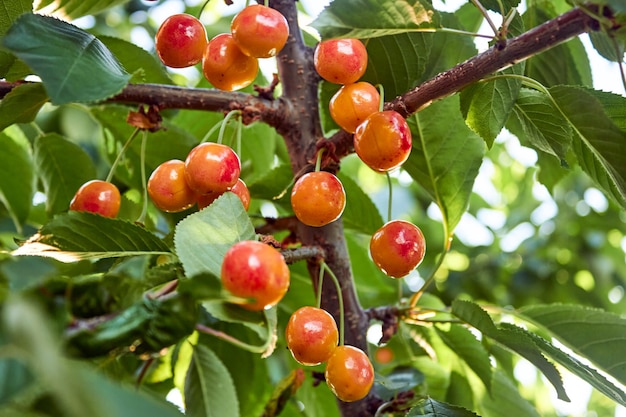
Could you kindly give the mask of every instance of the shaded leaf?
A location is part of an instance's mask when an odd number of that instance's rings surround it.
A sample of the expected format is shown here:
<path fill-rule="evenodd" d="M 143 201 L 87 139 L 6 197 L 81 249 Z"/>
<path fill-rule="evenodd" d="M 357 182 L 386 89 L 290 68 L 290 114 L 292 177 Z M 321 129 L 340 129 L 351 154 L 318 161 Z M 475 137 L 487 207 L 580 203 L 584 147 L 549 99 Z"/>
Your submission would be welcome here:
<path fill-rule="evenodd" d="M 221 417 L 226 416 L 239 417 L 239 404 L 233 380 L 226 367 L 212 350 L 204 345 L 196 345 L 193 349 L 192 359 L 188 371 L 185 383 L 185 395 L 186 415 L 193 417 Z"/>
<path fill-rule="evenodd" d="M 409 158 L 403 167 L 426 191 L 441 210 L 447 230 L 447 234 L 451 235 L 468 206 L 474 182 L 481 164 L 484 153 L 484 146 L 480 138 L 467 128 L 458 110 L 459 96 L 451 96 L 424 109 L 408 119 L 413 135 L 413 149 Z M 447 123 L 440 123 L 443 118 Z"/>
<path fill-rule="evenodd" d="M 91 259 L 132 256 L 144 254 L 170 253 L 169 249 L 161 239 L 138 225 L 119 219 L 113 219 L 90 213 L 71 211 L 57 216 L 41 228 L 37 234 L 21 244 L 19 248 L 11 252 L 15 256 L 39 256 L 50 257 L 63 262 L 72 262 L 82 259 Z"/>
<path fill-rule="evenodd" d="M 520 311 L 522 316 L 547 329 L 560 341 L 579 355 L 589 360 L 601 369 L 622 383 L 626 383 L 626 359 L 621 355 L 616 356 L 615 352 L 626 352 L 626 319 L 618 315 L 601 310 L 577 305 L 556 305 L 541 305 L 524 307 Z"/>
<path fill-rule="evenodd" d="M 523 143 L 528 142 L 537 149 L 555 156 L 562 160 L 564 159 L 571 143 L 571 128 L 548 96 L 535 90 L 522 89 L 513 109 L 512 115 L 507 126 Z"/>
<path fill-rule="evenodd" d="M 42 0 L 38 2 L 37 11 L 41 13 L 49 14 L 53 14 L 71 19 L 75 19 L 82 16 L 95 14 L 114 6 L 123 4 L 128 2 L 131 0 L 65 0 L 60 2 L 53 0 Z"/>
<path fill-rule="evenodd" d="M 13 22 L 22 14 L 32 11 L 32 0 L 3 0 L 0 10 L 0 41 Z M 9 70 L 14 64 L 16 60 L 14 55 L 4 50 L 0 50 L 0 78 L 5 78 Z"/>
<path fill-rule="evenodd" d="M 105 99 L 119 92 L 128 83 L 130 76 L 121 66 L 112 54 L 97 38 L 73 25 L 51 17 L 33 14 L 23 14 L 13 24 L 3 40 L 3 45 L 30 66 L 42 80 L 53 104 L 62 104 L 72 102 L 93 102 Z"/>
<path fill-rule="evenodd" d="M 618 128 L 606 114 L 600 101 L 592 94 L 582 88 L 567 86 L 558 86 L 548 89 L 560 110 L 573 128 L 574 132 L 572 147 L 582 169 L 622 207 L 626 207 L 626 165 L 624 161 L 624 150 L 626 146 L 626 132 Z M 595 96 L 602 97 L 601 93 L 595 92 Z"/>
<path fill-rule="evenodd" d="M 504 9 L 503 12 L 506 14 L 510 9 L 518 6 L 521 0 L 482 0 L 481 3 L 486 9 L 492 10 L 499 13 L 503 10 L 501 10 L 500 1 Z"/>
<path fill-rule="evenodd" d="M 96 169 L 89 155 L 79 146 L 54 133 L 36 137 L 34 144 L 34 162 L 46 196 L 46 209 L 49 214 L 56 214 L 67 210 L 70 202 L 79 187 L 86 182 L 96 177 Z"/>
<path fill-rule="evenodd" d="M 337 38 L 369 38 L 402 33 L 432 24 L 436 14 L 428 2 L 421 0 L 344 0 L 346 1 L 331 2 L 311 25 L 320 32 L 322 39 Z"/>
<path fill-rule="evenodd" d="M 480 401 L 479 411 L 482 417 L 500 417 L 504 416 L 527 417 L 541 417 L 535 408 L 531 405 L 529 401 L 523 398 L 517 386 L 501 371 L 497 370 L 494 374 L 493 386 L 498 388 L 491 391 L 491 395 L 487 394 L 483 395 Z"/>
<path fill-rule="evenodd" d="M 33 375 L 24 363 L 16 359 L 10 358 L 3 358 L 0 362 L 0 407 L 4 406 L 7 403 L 16 395 L 29 386 L 34 380 Z"/>
<path fill-rule="evenodd" d="M 340 173 L 338 176 L 344 187 L 346 194 L 346 206 L 342 216 L 345 226 L 354 230 L 370 235 L 376 232 L 383 224 L 383 220 L 377 208 L 369 197 L 359 186 L 353 179 Z"/>
<path fill-rule="evenodd" d="M 174 243 L 177 255 L 182 263 L 185 273 L 189 276 L 208 272 L 216 276 L 220 276 L 222 260 L 227 250 L 235 243 L 242 240 L 253 240 L 256 235 L 252 224 L 238 196 L 233 193 L 225 193 L 206 208 L 189 216 L 177 224 L 174 239 Z"/>
<path fill-rule="evenodd" d="M 377 377 L 375 386 L 376 392 L 381 398 L 387 401 L 397 396 L 399 393 L 412 390 L 419 385 L 424 383 L 425 379 L 424 374 L 414 367 L 405 366 L 401 366 L 392 370 L 390 373 L 383 376 Z"/>
<path fill-rule="evenodd" d="M 449 330 L 445 331 L 439 327 L 435 327 L 437 333 L 447 346 L 462 359 L 463 359 L 482 381 L 488 391 L 491 391 L 491 382 L 493 373 L 488 352 L 481 343 L 466 327 L 452 323 Z"/>
<path fill-rule="evenodd" d="M 0 131 L 15 123 L 28 123 L 33 121 L 41 108 L 48 100 L 47 94 L 41 83 L 25 83 L 13 88 L 0 102 Z"/>
<path fill-rule="evenodd" d="M 473 412 L 458 406 L 449 404 L 435 400 L 429 397 L 425 399 L 407 413 L 405 417 L 416 417 L 420 416 L 429 417 L 474 417 L 478 415 Z"/>
<path fill-rule="evenodd" d="M 35 176 L 31 154 L 30 143 L 19 128 L 14 126 L 0 133 L 0 145 L 2 149 L 0 153 L 0 201 L 7 209 L 17 230 L 21 230 L 21 225 L 27 218 L 29 214 L 35 189 L 34 180 Z"/>

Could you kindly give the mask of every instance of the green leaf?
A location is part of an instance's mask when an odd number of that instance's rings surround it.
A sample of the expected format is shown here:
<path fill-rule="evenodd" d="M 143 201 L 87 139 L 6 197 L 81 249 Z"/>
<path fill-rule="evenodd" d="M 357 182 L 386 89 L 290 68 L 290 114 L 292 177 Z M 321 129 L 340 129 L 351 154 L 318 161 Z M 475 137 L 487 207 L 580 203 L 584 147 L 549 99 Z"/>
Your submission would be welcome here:
<path fill-rule="evenodd" d="M 488 9 L 496 12 L 501 13 L 502 11 L 500 4 L 501 3 L 503 8 L 504 8 L 503 12 L 506 14 L 510 9 L 518 6 L 521 0 L 482 0 L 481 3 L 484 7 Z"/>
<path fill-rule="evenodd" d="M 111 53 L 97 38 L 73 25 L 51 17 L 32 14 L 23 14 L 13 24 L 3 40 L 3 45 L 30 66 L 42 80 L 53 104 L 62 104 L 72 102 L 94 102 L 108 98 L 121 91 L 131 78 Z"/>
<path fill-rule="evenodd" d="M 56 217 L 41 228 L 39 232 L 23 243 L 19 248 L 11 253 L 15 256 L 39 256 L 50 257 L 63 262 L 72 262 L 82 259 L 93 259 L 132 256 L 146 254 L 159 254 L 170 253 L 169 249 L 162 240 L 142 227 L 124 220 L 109 218 L 90 213 L 71 211 Z"/>
<path fill-rule="evenodd" d="M 549 97 L 539 91 L 527 89 L 522 89 L 513 109 L 513 112 L 507 126 L 523 143 L 527 141 L 538 150 L 554 155 L 560 159 L 564 160 L 571 143 L 572 129 Z"/>
<path fill-rule="evenodd" d="M 242 324 L 254 331 L 260 337 L 267 340 L 268 328 L 266 318 L 264 312 L 255 312 L 247 310 L 223 300 L 210 300 L 212 301 L 207 301 L 202 304 L 208 313 L 219 320 L 231 323 Z"/>
<path fill-rule="evenodd" d="M 369 59 L 366 71 L 361 79 L 375 85 L 380 84 L 384 86 L 385 97 L 391 98 L 402 94 L 415 86 L 426 68 L 433 40 L 432 34 L 414 33 L 402 33 L 398 34 L 370 39 L 366 43 Z"/>
<path fill-rule="evenodd" d="M 228 370 L 213 351 L 204 345 L 195 345 L 193 351 L 192 361 L 189 367 L 185 383 L 185 402 L 187 415 L 191 417 L 221 417 L 226 416 L 239 417 L 239 404 L 233 380 Z"/>
<path fill-rule="evenodd" d="M 0 407 L 3 406 L 30 385 L 34 380 L 33 375 L 23 362 L 13 358 L 3 358 L 0 362 Z"/>
<path fill-rule="evenodd" d="M 238 196 L 232 193 L 225 193 L 206 208 L 185 218 L 176 227 L 174 242 L 176 252 L 183 265 L 186 275 L 190 276 L 207 272 L 220 277 L 222 259 L 229 248 L 238 241 L 255 239 L 255 233 L 254 228 Z"/>
<path fill-rule="evenodd" d="M 96 177 L 96 169 L 89 155 L 79 146 L 54 133 L 36 137 L 34 144 L 34 162 L 46 196 L 46 211 L 51 215 L 66 211 L 72 198 L 80 186 L 86 182 Z"/>
<path fill-rule="evenodd" d="M 589 360 L 601 369 L 622 383 L 626 383 L 626 361 L 622 355 L 615 355 L 615 352 L 626 352 L 626 319 L 618 315 L 598 309 L 593 309 L 577 305 L 555 305 L 541 305 L 524 307 L 520 311 L 522 316 L 547 329 L 561 342 L 579 355 Z"/>
<path fill-rule="evenodd" d="M 394 369 L 388 374 L 381 377 L 377 377 L 375 390 L 378 396 L 387 401 L 397 396 L 401 392 L 412 390 L 419 385 L 424 383 L 426 377 L 419 370 L 414 367 L 405 366 L 401 366 Z"/>
<path fill-rule="evenodd" d="M 419 0 L 345 0 L 333 2 L 327 7 L 311 25 L 320 32 L 322 39 L 337 38 L 370 38 L 397 34 L 433 25 L 435 13 L 427 1 Z"/>
<path fill-rule="evenodd" d="M 41 13 L 52 14 L 52 13 L 64 16 L 70 19 L 75 19 L 83 16 L 96 14 L 114 6 L 124 4 L 131 0 L 65 0 L 60 2 L 53 0 L 42 0 L 38 2 L 37 11 Z"/>
<path fill-rule="evenodd" d="M 463 321 L 480 331 L 484 335 L 492 338 L 496 336 L 498 330 L 488 313 L 475 303 L 469 301 L 456 299 L 458 300 L 453 300 L 451 313 Z"/>
<path fill-rule="evenodd" d="M 421 416 L 426 417 L 475 417 L 478 415 L 471 411 L 461 407 L 434 400 L 430 397 L 423 400 L 406 414 L 406 417 L 417 417 Z"/>
<path fill-rule="evenodd" d="M 0 155 L 0 201 L 7 209 L 17 230 L 21 232 L 21 226 L 27 218 L 31 208 L 35 185 L 34 180 L 35 176 L 32 159 L 30 144 L 20 129 L 14 126 L 0 133 L 0 144 L 2 151 Z"/>
<path fill-rule="evenodd" d="M 502 129 L 510 114 L 517 99 L 521 86 L 521 81 L 514 78 L 503 77 L 474 83 L 461 91 L 460 98 L 461 110 L 468 126 L 475 132 L 482 137 L 491 149 L 493 142 Z M 502 72 L 506 74 L 522 74 L 524 65 L 519 64 Z"/>
<path fill-rule="evenodd" d="M 480 342 L 466 327 L 452 323 L 449 330 L 445 331 L 439 327 L 435 327 L 437 333 L 447 346 L 456 354 L 465 361 L 481 380 L 487 389 L 487 391 L 491 391 L 491 384 L 493 371 L 490 363 L 490 359 L 488 354 L 484 347 Z"/>
<path fill-rule="evenodd" d="M 481 164 L 485 149 L 481 139 L 467 128 L 458 109 L 459 98 L 455 95 L 434 103 L 408 119 L 413 133 L 413 149 L 409 158 L 403 167 L 426 191 L 441 210 L 448 235 L 452 233 L 468 206 L 474 182 Z M 443 118 L 447 123 L 440 123 Z"/>
<path fill-rule="evenodd" d="M 282 164 L 270 170 L 264 175 L 248 184 L 250 192 L 253 197 L 272 201 L 276 197 L 280 196 L 284 192 L 290 187 L 293 180 L 293 173 L 291 167 L 287 164 Z M 290 206 L 288 195 L 286 192 L 281 198 L 275 202 L 281 202 Z"/>
<path fill-rule="evenodd" d="M 601 93 L 590 93 L 582 88 L 566 86 L 557 86 L 549 89 L 550 93 L 561 111 L 572 127 L 574 132 L 572 147 L 583 170 L 620 205 L 626 208 L 626 164 L 624 160 L 624 150 L 626 146 L 626 132 L 618 128 L 606 114 L 601 103 L 597 97 L 602 97 Z"/>
<path fill-rule="evenodd" d="M 576 375 L 583 379 L 599 391 L 614 401 L 626 407 L 626 392 L 617 387 L 594 369 L 575 358 L 565 353 L 544 339 L 535 334 L 529 333 L 535 343 L 544 353 Z"/>
<path fill-rule="evenodd" d="M 133 81 L 147 83 L 172 84 L 172 81 L 162 63 L 157 59 L 155 55 L 127 41 L 114 37 L 97 35 L 98 39 L 106 46 L 119 61 L 126 71 L 134 75 Z"/>
<path fill-rule="evenodd" d="M 527 417 L 541 417 L 536 409 L 523 397 L 518 387 L 501 371 L 497 370 L 494 375 L 494 379 L 492 385 L 498 388 L 493 390 L 491 394 L 486 394 L 482 397 L 479 411 L 482 417 L 500 417 L 504 416 Z"/>
<path fill-rule="evenodd" d="M 32 0 L 4 0 L 0 9 L 0 42 L 13 22 L 21 15 L 32 11 Z M 0 50 L 0 78 L 6 77 L 9 70 L 14 64 L 16 60 L 14 55 L 6 51 Z"/>
<path fill-rule="evenodd" d="M 383 224 L 383 220 L 377 208 L 369 197 L 358 185 L 353 179 L 340 173 L 338 176 L 344 187 L 346 194 L 346 206 L 342 216 L 345 226 L 354 230 L 370 235 L 376 232 Z"/>
<path fill-rule="evenodd" d="M 47 94 L 41 83 L 25 83 L 13 88 L 0 102 L 0 131 L 15 123 L 29 123 L 33 121 L 41 108 L 48 100 Z"/>

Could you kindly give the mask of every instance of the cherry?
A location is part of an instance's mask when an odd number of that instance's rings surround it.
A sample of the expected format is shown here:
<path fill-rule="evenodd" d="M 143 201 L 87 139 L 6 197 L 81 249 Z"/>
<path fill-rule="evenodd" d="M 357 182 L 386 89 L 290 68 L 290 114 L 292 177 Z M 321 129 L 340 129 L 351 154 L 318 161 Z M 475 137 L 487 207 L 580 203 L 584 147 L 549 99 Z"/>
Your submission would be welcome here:
<path fill-rule="evenodd" d="M 351 402 L 359 400 L 363 398 L 369 393 L 374 381 L 374 369 L 367 355 L 361 350 L 355 347 L 346 345 L 342 345 L 337 347 L 328 359 L 325 372 L 326 381 L 329 387 L 338 399 L 345 402 Z"/>
<path fill-rule="evenodd" d="M 252 299 L 240 305 L 246 309 L 257 311 L 276 305 L 282 298 L 288 289 L 290 281 L 290 273 L 284 258 L 280 252 L 274 248 L 258 241 L 242 241 L 233 245 L 225 254 L 221 268 L 221 279 L 223 287 L 235 296 Z"/>
<path fill-rule="evenodd" d="M 356 82 L 365 72 L 367 65 L 368 58 L 367 51 L 363 43 L 357 39 L 335 39 L 320 42 L 317 46 L 314 53 L 314 64 L 315 68 L 321 77 L 330 82 L 338 84 L 348 84 Z"/>
<path fill-rule="evenodd" d="M 398 278 L 404 277 L 419 265 L 424 258 L 426 245 L 424 236 L 420 229 L 412 223 L 401 220 L 395 220 L 387 223 L 375 232 L 370 241 L 370 253 L 375 264 L 387 275 L 391 277 Z"/>
<path fill-rule="evenodd" d="M 357 127 L 354 136 L 354 145 L 355 151 L 362 161 L 374 170 L 381 172 L 389 171 L 400 166 L 408 159 L 412 145 L 412 135 L 407 122 L 400 114 L 394 111 L 383 111 L 371 114 L 364 122 Z"/>
<path fill-rule="evenodd" d="M 228 191 L 235 193 L 240 199 L 242 203 L 245 210 L 247 211 L 249 207 L 250 201 L 250 193 L 246 185 L 242 179 L 238 179 L 235 185 Z M 224 193 L 220 193 L 215 192 L 210 194 L 200 195 L 197 198 L 198 208 L 200 209 L 204 208 L 208 206 L 220 196 Z"/>
<path fill-rule="evenodd" d="M 106 217 L 115 218 L 119 211 L 121 203 L 121 196 L 117 187 L 112 183 L 100 180 L 91 180 L 82 185 L 77 191 L 70 203 L 70 210 L 75 211 L 96 213 Z"/>
<path fill-rule="evenodd" d="M 157 32 L 155 40 L 155 47 L 158 55 L 162 62 L 167 66 L 175 68 L 181 68 L 190 66 L 200 62 L 207 44 L 207 38 L 206 31 L 203 25 L 196 17 L 186 14 L 176 14 L 169 17 L 162 23 Z"/>
<path fill-rule="evenodd" d="M 384 346 L 382 346 L 377 349 L 374 354 L 374 357 L 377 362 L 381 364 L 387 364 L 393 361 L 395 355 L 392 349 L 388 347 Z"/>
<path fill-rule="evenodd" d="M 157 208 L 167 212 L 179 212 L 187 209 L 195 203 L 196 199 L 196 195 L 193 190 L 189 187 L 185 179 L 185 163 L 180 160 L 170 160 L 159 165 L 152 173 L 147 184 L 147 190 L 150 197 Z"/>
<path fill-rule="evenodd" d="M 345 192 L 342 184 L 338 178 L 329 172 L 320 171 L 318 172 L 310 172 L 304 175 L 297 180 L 292 190 L 291 197 L 291 204 L 297 218 L 303 223 L 310 226 L 320 227 L 328 224 L 338 219 L 343 212 L 346 202 Z"/>
<path fill-rule="evenodd" d="M 234 40 L 231 34 L 219 34 L 210 40 L 205 50 L 203 57 L 203 73 L 206 79 L 216 88 L 227 91 L 231 91 L 243 88 L 251 84 L 257 76 L 258 70 L 258 62 L 256 58 L 244 54 Z"/>
<path fill-rule="evenodd" d="M 198 145 L 190 151 L 185 162 L 185 179 L 190 188 L 197 194 L 220 193 L 227 191 L 236 184 L 240 174 L 241 166 L 239 158 L 235 152 L 228 146 L 211 142 L 206 142 Z"/>
<path fill-rule="evenodd" d="M 329 104 L 329 108 L 332 119 L 342 128 L 349 133 L 354 133 L 357 127 L 370 115 L 378 111 L 380 99 L 380 95 L 377 89 L 369 83 L 365 82 L 359 82 L 351 84 L 347 84 L 341 87 L 331 99 Z"/>
<path fill-rule="evenodd" d="M 244 54 L 252 57 L 261 58 L 267 58 L 275 56 L 283 47 L 287 40 L 289 33 L 289 27 L 286 19 L 281 13 L 274 9 L 263 5 L 255 4 L 245 8 L 235 16 L 231 24 L 231 31 L 233 38 Z"/>
<path fill-rule="evenodd" d="M 306 306 L 298 309 L 291 315 L 286 328 L 286 337 L 287 345 L 296 361 L 303 365 L 311 366 L 319 364 L 326 361 L 330 356 L 338 344 L 338 331 L 336 323 L 333 317 L 326 310 L 316 307 Z"/>

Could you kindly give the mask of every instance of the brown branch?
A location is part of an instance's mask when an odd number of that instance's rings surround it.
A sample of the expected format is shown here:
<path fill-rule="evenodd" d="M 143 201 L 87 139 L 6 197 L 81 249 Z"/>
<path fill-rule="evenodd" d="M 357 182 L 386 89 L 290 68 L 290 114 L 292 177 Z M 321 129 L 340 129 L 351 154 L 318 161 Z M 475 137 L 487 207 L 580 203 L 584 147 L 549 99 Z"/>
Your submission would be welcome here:
<path fill-rule="evenodd" d="M 304 246 L 299 248 L 282 250 L 281 252 L 287 263 L 290 264 L 302 260 L 323 259 L 326 255 L 323 248 L 315 246 Z"/>

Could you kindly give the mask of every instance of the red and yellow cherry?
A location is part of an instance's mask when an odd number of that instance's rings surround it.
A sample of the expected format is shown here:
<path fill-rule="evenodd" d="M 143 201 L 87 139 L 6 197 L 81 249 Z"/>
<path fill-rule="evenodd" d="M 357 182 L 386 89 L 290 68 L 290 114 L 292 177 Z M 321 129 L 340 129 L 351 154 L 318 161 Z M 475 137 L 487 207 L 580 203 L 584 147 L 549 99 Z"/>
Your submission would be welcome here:
<path fill-rule="evenodd" d="M 284 258 L 280 252 L 273 247 L 257 241 L 242 241 L 233 245 L 225 254 L 221 268 L 221 281 L 224 288 L 234 296 L 251 299 L 241 305 L 248 310 L 259 311 L 276 305 L 283 297 L 289 288 L 290 278 L 290 273 Z"/>
<path fill-rule="evenodd" d="M 407 122 L 400 114 L 394 111 L 383 111 L 374 113 L 367 117 L 365 121 L 358 126 L 354 135 L 354 145 L 355 151 L 361 160 L 372 169 L 381 172 L 389 171 L 402 165 L 409 157 L 412 145 L 412 135 Z"/>
<path fill-rule="evenodd" d="M 328 224 L 338 219 L 342 214 L 346 204 L 346 195 L 341 181 L 334 175 L 325 171 L 309 172 L 298 179 L 294 185 L 291 195 L 291 204 L 297 218 L 303 223 L 310 226 L 320 227 Z"/>
<path fill-rule="evenodd" d="M 330 356 L 338 344 L 338 329 L 334 319 L 326 310 L 316 307 L 306 306 L 298 309 L 291 315 L 287 325 L 285 334 L 288 347 L 296 361 L 303 365 L 312 366 L 325 362 Z"/>
<path fill-rule="evenodd" d="M 229 191 L 234 193 L 239 197 L 245 210 L 247 211 L 249 207 L 251 196 L 250 198 L 250 193 L 244 181 L 239 178 L 235 184 Z M 198 209 L 202 209 L 208 206 L 220 196 L 224 193 L 208 193 L 210 194 L 201 195 L 197 196 Z"/>
<path fill-rule="evenodd" d="M 259 58 L 267 58 L 275 56 L 283 47 L 287 40 L 289 33 L 289 27 L 286 19 L 281 13 L 274 9 L 263 5 L 256 4 L 246 7 L 235 16 L 231 24 L 231 33 L 235 41 L 243 53 L 249 56 Z"/>
<path fill-rule="evenodd" d="M 376 361 L 377 362 L 381 364 L 387 364 L 393 361 L 395 355 L 392 349 L 386 346 L 382 346 L 375 350 L 374 357 Z"/>
<path fill-rule="evenodd" d="M 82 185 L 77 191 L 70 203 L 70 210 L 75 211 L 96 213 L 106 217 L 115 218 L 119 211 L 121 203 L 121 196 L 117 187 L 112 183 L 100 180 L 91 180 Z"/>
<path fill-rule="evenodd" d="M 314 66 L 320 76 L 327 81 L 338 84 L 348 84 L 356 82 L 365 72 L 367 66 L 368 58 L 367 51 L 363 43 L 357 39 L 334 39 L 320 42 L 317 46 L 314 53 Z"/>
<path fill-rule="evenodd" d="M 357 127 L 370 115 L 378 111 L 380 102 L 380 95 L 377 89 L 369 83 L 365 82 L 355 82 L 357 83 L 343 85 L 331 99 L 329 104 L 329 108 L 332 119 L 342 128 L 349 133 L 354 133 Z"/>
<path fill-rule="evenodd" d="M 201 61 L 207 44 L 207 37 L 205 28 L 201 22 L 195 17 L 187 14 L 176 14 L 169 17 L 162 23 L 157 32 L 155 40 L 155 47 L 158 55 L 162 62 L 167 66 L 175 68 L 181 68 L 191 66 Z"/>
<path fill-rule="evenodd" d="M 374 369 L 367 355 L 361 350 L 355 347 L 347 345 L 337 346 L 327 361 L 325 373 L 325 378 L 328 385 L 337 398 L 345 402 L 350 402 L 357 401 L 367 396 L 374 382 Z"/>
<path fill-rule="evenodd" d="M 166 212 L 179 212 L 190 208 L 196 201 L 196 194 L 188 185 L 185 179 L 185 163 L 180 160 L 169 160 L 159 165 L 152 173 L 147 183 L 147 190 L 150 197 L 156 207 Z"/>
<path fill-rule="evenodd" d="M 375 232 L 370 241 L 370 254 L 375 264 L 387 275 L 394 278 L 400 278 L 405 276 L 418 266 L 424 258 L 426 245 L 424 236 L 421 230 L 415 225 L 409 222 L 402 220 L 394 220 L 387 223 Z"/>
<path fill-rule="evenodd" d="M 234 91 L 245 87 L 251 84 L 257 76 L 259 66 L 256 58 L 244 54 L 234 40 L 231 34 L 219 34 L 210 40 L 204 52 L 202 63 L 203 73 L 206 79 L 216 88 L 226 91 Z"/>
<path fill-rule="evenodd" d="M 211 142 L 206 142 L 198 145 L 190 151 L 185 161 L 185 179 L 190 188 L 198 195 L 213 193 L 222 193 L 232 188 L 236 183 L 240 175 L 241 167 L 239 158 L 235 152 L 228 146 Z"/>

